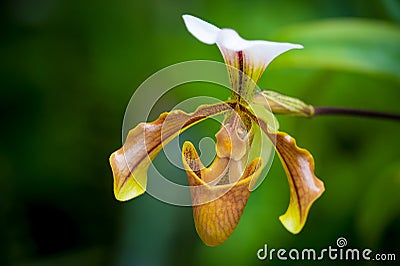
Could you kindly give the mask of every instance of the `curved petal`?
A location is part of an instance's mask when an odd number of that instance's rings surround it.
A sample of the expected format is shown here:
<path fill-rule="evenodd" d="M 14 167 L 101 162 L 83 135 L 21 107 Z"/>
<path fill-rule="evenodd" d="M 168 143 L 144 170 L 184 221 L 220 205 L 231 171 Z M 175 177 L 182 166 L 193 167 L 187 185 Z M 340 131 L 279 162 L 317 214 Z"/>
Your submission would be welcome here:
<path fill-rule="evenodd" d="M 231 108 L 229 104 L 222 102 L 211 105 L 201 105 L 195 112 L 188 114 L 182 111 L 175 111 L 161 114 L 158 119 L 150 123 L 141 123 L 130 131 L 123 146 L 110 156 L 110 164 L 112 168 L 114 180 L 114 193 L 117 200 L 124 201 L 131 199 L 140 195 L 145 192 L 147 180 L 147 171 L 151 162 L 161 149 L 166 144 L 180 133 L 194 124 L 211 116 L 230 110 Z"/>
<path fill-rule="evenodd" d="M 290 200 L 288 209 L 284 215 L 280 216 L 280 220 L 286 228 L 286 229 L 295 234 L 300 232 L 306 221 L 309 210 L 314 201 L 319 198 L 324 191 L 324 183 L 314 175 L 314 161 L 312 155 L 306 150 L 298 147 L 294 139 L 285 133 L 279 131 L 276 135 L 276 149 L 287 174 L 290 191 Z"/>
<path fill-rule="evenodd" d="M 206 173 L 202 170 L 198 170 L 203 168 L 198 155 L 193 145 L 189 142 L 185 142 L 182 149 L 182 158 L 188 177 L 191 192 L 193 207 L 193 215 L 197 232 L 204 243 L 209 246 L 216 246 L 221 244 L 226 241 L 235 229 L 241 217 L 251 192 L 249 188 L 250 183 L 253 179 L 257 179 L 260 174 L 262 167 L 262 162 L 260 158 L 254 159 L 246 168 L 238 182 L 232 184 L 222 185 L 208 185 L 204 180 Z"/>
<path fill-rule="evenodd" d="M 243 97 L 246 101 L 251 101 L 253 96 L 256 84 L 267 66 L 277 56 L 291 49 L 300 49 L 304 47 L 298 44 L 274 42 L 257 40 L 251 41 L 243 39 L 237 32 L 231 29 L 220 29 L 198 18 L 188 15 L 184 15 L 183 18 L 188 31 L 199 40 L 207 44 L 217 44 L 228 67 L 232 88 L 235 92 Z"/>
<path fill-rule="evenodd" d="M 280 216 L 280 220 L 288 231 L 295 234 L 301 231 L 306 221 L 308 213 L 315 200 L 319 198 L 324 191 L 324 183 L 314 175 L 314 160 L 311 154 L 306 150 L 298 147 L 294 139 L 286 133 L 280 132 L 270 132 L 268 129 L 267 122 L 251 113 L 247 108 L 242 108 L 254 122 L 256 122 L 273 143 L 284 167 L 287 177 L 290 189 L 290 199 L 289 206 L 285 214 Z"/>

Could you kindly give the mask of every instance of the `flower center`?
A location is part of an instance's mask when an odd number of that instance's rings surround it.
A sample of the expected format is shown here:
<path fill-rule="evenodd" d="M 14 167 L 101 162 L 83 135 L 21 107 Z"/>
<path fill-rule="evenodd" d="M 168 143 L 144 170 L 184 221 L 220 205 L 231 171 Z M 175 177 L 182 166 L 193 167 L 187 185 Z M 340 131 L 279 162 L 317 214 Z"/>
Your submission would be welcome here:
<path fill-rule="evenodd" d="M 239 180 L 243 173 L 247 164 L 248 155 L 250 146 L 253 136 L 253 131 L 251 125 L 251 121 L 241 118 L 236 112 L 232 111 L 227 117 L 224 124 L 216 134 L 216 151 L 218 159 L 228 160 L 224 176 L 219 180 L 217 184 L 230 184 L 235 183 Z"/>

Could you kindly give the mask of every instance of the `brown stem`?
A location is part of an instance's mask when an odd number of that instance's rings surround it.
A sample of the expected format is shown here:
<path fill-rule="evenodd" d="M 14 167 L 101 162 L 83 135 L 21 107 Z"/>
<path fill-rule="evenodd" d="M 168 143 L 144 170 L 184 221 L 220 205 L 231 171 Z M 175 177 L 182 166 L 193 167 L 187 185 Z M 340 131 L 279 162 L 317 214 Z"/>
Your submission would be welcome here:
<path fill-rule="evenodd" d="M 313 116 L 330 115 L 337 115 L 356 116 L 360 117 L 377 118 L 388 119 L 400 121 L 400 114 L 395 114 L 382 112 L 365 110 L 355 109 L 350 108 L 334 107 L 318 106 L 314 107 L 314 112 Z"/>

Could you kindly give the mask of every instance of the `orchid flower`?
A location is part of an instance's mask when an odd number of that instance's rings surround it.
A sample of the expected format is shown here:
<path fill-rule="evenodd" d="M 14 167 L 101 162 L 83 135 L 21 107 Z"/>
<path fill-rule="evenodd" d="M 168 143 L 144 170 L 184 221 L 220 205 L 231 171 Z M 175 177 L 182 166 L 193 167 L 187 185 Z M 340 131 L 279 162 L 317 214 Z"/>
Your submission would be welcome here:
<path fill-rule="evenodd" d="M 290 192 L 289 209 L 279 218 L 285 228 L 295 234 L 300 232 L 304 225 L 311 206 L 324 190 L 323 182 L 314 175 L 314 161 L 312 155 L 306 150 L 298 147 L 292 137 L 270 126 L 275 122 L 253 110 L 259 108 L 281 114 L 312 116 L 314 109 L 301 101 L 275 92 L 257 90 L 257 82 L 268 65 L 275 57 L 291 49 L 301 49 L 302 45 L 264 41 L 249 41 L 242 38 L 233 29 L 221 29 L 198 18 L 184 14 L 183 19 L 189 32 L 200 41 L 207 44 L 216 44 L 221 52 L 227 68 L 231 87 L 231 96 L 227 101 L 211 105 L 202 105 L 194 112 L 189 114 L 182 111 L 173 111 L 161 114 L 159 118 L 153 122 L 141 123 L 130 131 L 123 146 L 111 155 L 110 160 L 114 178 L 114 192 L 117 199 L 121 201 L 129 200 L 140 195 L 146 191 L 147 171 L 151 162 L 163 146 L 183 131 L 198 122 L 218 114 L 224 114 L 224 120 L 220 130 L 216 134 L 216 157 L 208 168 L 203 165 L 192 143 L 185 142 L 182 149 L 182 158 L 190 186 L 195 226 L 200 237 L 206 245 L 215 246 L 225 242 L 236 228 L 252 190 L 254 183 L 259 177 L 266 162 L 259 156 L 248 162 L 255 130 L 260 129 L 268 137 L 275 147 L 287 176 Z"/>

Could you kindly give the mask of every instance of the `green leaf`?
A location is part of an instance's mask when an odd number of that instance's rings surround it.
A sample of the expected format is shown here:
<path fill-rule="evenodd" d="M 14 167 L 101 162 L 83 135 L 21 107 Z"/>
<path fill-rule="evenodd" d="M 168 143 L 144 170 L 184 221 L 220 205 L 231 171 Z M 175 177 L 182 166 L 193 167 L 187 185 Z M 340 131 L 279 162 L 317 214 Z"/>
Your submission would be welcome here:
<path fill-rule="evenodd" d="M 373 20 L 359 19 L 329 19 L 310 23 L 298 24 L 285 30 L 281 31 L 273 40 L 295 42 L 304 45 L 304 50 L 293 53 L 289 56 L 282 57 L 276 65 L 283 64 L 289 64 L 292 66 L 306 68 L 317 68 L 352 71 L 380 75 L 391 76 L 400 81 L 400 27 L 397 25 Z"/>

